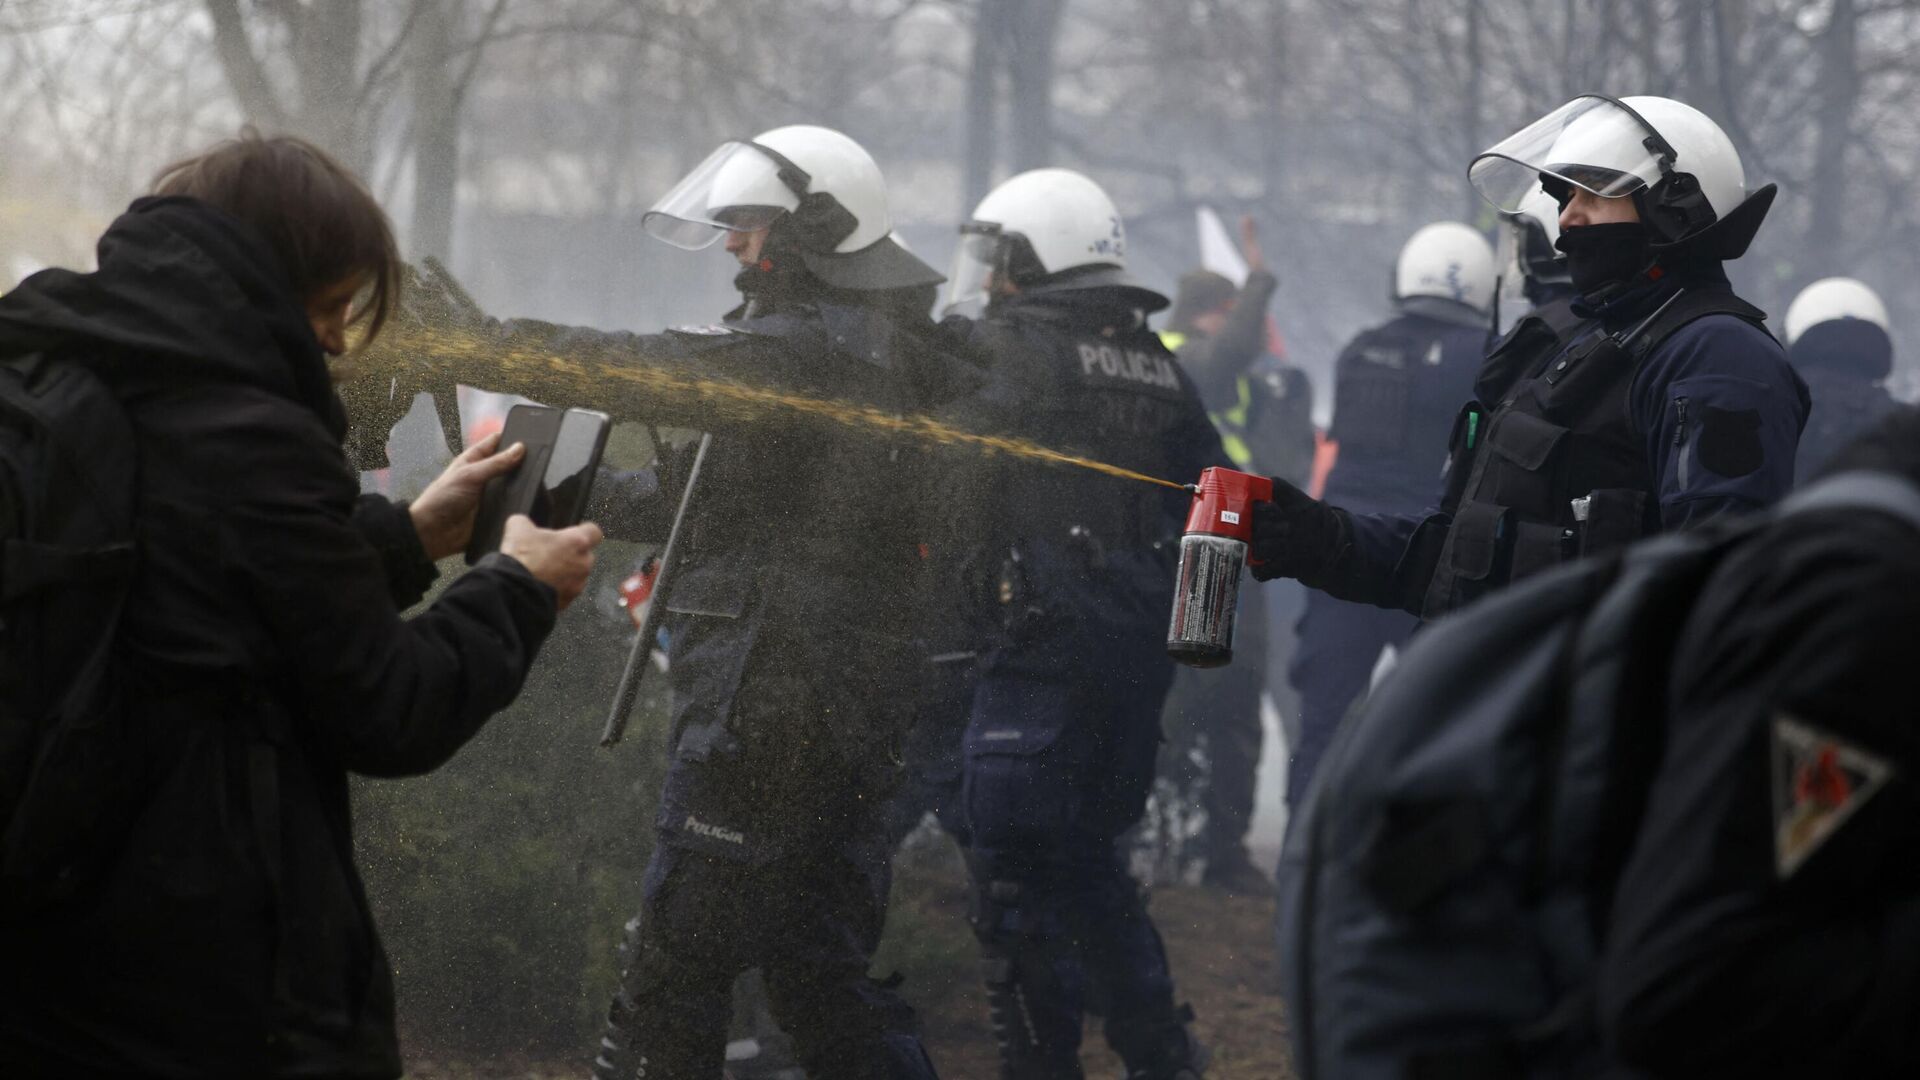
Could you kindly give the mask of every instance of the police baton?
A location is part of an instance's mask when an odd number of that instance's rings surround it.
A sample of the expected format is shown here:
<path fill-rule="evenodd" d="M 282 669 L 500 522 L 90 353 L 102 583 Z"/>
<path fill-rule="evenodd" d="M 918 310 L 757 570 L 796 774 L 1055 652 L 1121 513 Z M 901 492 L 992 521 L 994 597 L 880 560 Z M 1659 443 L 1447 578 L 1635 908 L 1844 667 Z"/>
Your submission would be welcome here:
<path fill-rule="evenodd" d="M 599 745 L 603 748 L 612 748 L 623 736 L 647 666 L 665 605 L 688 511 L 698 485 L 704 461 L 712 442 L 712 434 L 706 433 L 701 437 L 664 547 L 660 556 L 650 603 L 625 665 Z"/>

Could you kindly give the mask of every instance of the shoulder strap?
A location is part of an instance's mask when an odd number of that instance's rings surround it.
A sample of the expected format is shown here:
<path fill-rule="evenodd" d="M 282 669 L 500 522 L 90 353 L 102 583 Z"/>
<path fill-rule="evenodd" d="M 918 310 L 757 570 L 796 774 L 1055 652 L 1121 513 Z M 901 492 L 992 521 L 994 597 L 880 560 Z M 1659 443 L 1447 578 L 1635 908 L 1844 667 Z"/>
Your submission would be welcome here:
<path fill-rule="evenodd" d="M 1717 314 L 1731 315 L 1746 321 L 1765 332 L 1765 313 L 1721 286 L 1696 289 L 1684 289 L 1668 299 L 1647 319 L 1628 330 L 1622 342 L 1632 356 L 1636 366 L 1660 344 L 1680 329 L 1698 319 Z"/>
<path fill-rule="evenodd" d="M 1881 512 L 1897 518 L 1916 529 L 1920 529 L 1920 487 L 1905 477 L 1891 472 L 1872 470 L 1856 470 L 1833 475 L 1791 495 L 1776 508 L 1773 516 L 1777 519 L 1833 509 L 1861 509 Z"/>

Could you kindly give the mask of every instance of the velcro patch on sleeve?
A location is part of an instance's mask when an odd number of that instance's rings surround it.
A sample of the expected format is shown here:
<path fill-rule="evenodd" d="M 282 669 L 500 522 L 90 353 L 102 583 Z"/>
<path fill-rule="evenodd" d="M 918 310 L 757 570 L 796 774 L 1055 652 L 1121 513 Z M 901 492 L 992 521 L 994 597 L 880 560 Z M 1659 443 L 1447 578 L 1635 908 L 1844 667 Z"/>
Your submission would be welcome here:
<path fill-rule="evenodd" d="M 1752 409 L 1726 410 L 1708 406 L 1704 411 L 1698 446 L 1700 463 L 1713 473 L 1730 478 L 1744 477 L 1758 471 L 1765 463 L 1765 452 L 1761 437 L 1761 422 L 1759 412 Z"/>

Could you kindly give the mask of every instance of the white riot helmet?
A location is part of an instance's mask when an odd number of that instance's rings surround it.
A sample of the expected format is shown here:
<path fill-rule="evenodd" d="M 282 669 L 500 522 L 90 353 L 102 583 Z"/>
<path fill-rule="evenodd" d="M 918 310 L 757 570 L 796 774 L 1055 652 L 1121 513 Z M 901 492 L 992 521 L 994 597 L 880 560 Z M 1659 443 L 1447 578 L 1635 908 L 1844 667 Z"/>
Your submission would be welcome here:
<path fill-rule="evenodd" d="M 795 243 L 808 270 L 827 284 L 868 291 L 939 283 L 939 274 L 889 238 L 892 227 L 885 182 L 875 161 L 858 143 L 840 132 L 819 126 L 795 125 L 770 130 L 751 140 L 724 142 L 644 214 L 642 225 L 651 236 L 690 251 L 710 246 L 726 231 L 750 231 L 775 226 Z"/>
<path fill-rule="evenodd" d="M 1478 155 L 1469 166 L 1469 179 L 1484 198 L 1502 213 L 1517 213 L 1530 190 L 1543 189 L 1563 204 L 1576 187 L 1603 198 L 1632 198 L 1652 237 L 1654 253 L 1684 246 L 1718 259 L 1732 259 L 1744 254 L 1772 202 L 1776 190 L 1770 183 L 1749 196 L 1739 155 L 1723 130 L 1699 110 L 1666 97 L 1637 96 L 1618 99 L 1588 94 L 1572 100 Z"/>
<path fill-rule="evenodd" d="M 1789 358 L 1801 370 L 1824 369 L 1874 381 L 1885 380 L 1893 370 L 1894 352 L 1887 309 L 1877 294 L 1865 284 L 1851 278 L 1835 277 L 1815 281 L 1800 292 L 1787 309 L 1784 330 Z"/>
<path fill-rule="evenodd" d="M 995 279 L 1012 283 L 1024 291 L 1056 291 L 1102 287 L 1126 290 L 1133 305 L 1148 313 L 1168 306 L 1167 297 L 1133 282 L 1126 274 L 1126 242 L 1124 225 L 1116 205 L 1098 184 L 1078 172 L 1061 168 L 1043 168 L 1019 174 L 1000 184 L 979 203 L 970 220 L 960 227 L 961 237 L 950 279 L 947 310 L 988 299 Z"/>
<path fill-rule="evenodd" d="M 1396 262 L 1394 300 L 1403 301 L 1416 297 L 1433 297 L 1456 302 L 1483 313 L 1490 307 L 1496 282 L 1495 256 L 1491 246 L 1478 231 L 1458 222 L 1437 222 L 1420 228 L 1403 246 Z"/>
<path fill-rule="evenodd" d="M 1816 281 L 1801 291 L 1789 306 L 1784 322 L 1786 344 L 1791 347 L 1810 329 L 1823 323 L 1839 320 L 1860 320 L 1872 324 L 1885 333 L 1890 333 L 1890 320 L 1884 303 L 1872 289 L 1858 280 L 1842 277 L 1831 277 Z"/>

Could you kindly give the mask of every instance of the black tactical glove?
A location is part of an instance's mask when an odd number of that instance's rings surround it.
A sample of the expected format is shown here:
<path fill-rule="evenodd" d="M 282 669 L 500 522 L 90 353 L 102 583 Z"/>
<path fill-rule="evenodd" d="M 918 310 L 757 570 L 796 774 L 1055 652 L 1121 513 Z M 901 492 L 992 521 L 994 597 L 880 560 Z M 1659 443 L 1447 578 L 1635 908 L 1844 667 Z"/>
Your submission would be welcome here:
<path fill-rule="evenodd" d="M 1253 503 L 1253 524 L 1250 551 L 1252 577 L 1262 582 L 1282 577 L 1296 578 L 1311 586 L 1322 580 L 1345 561 L 1351 541 L 1347 512 L 1318 501 L 1283 479 L 1273 478 L 1273 501 Z"/>

